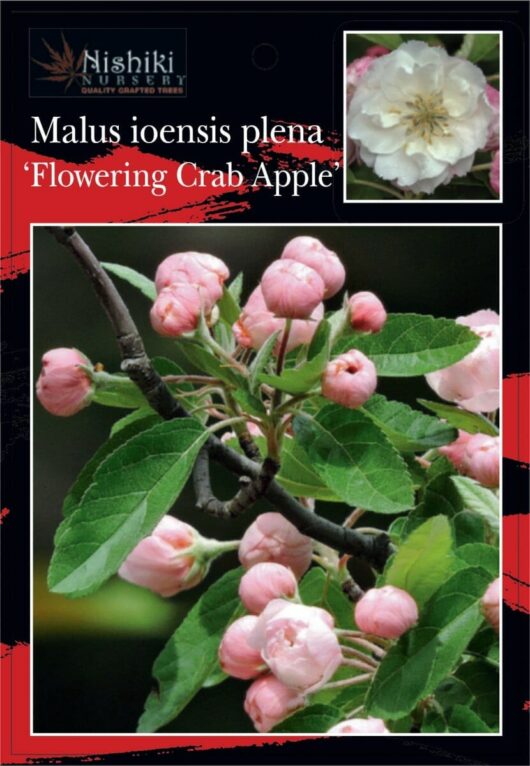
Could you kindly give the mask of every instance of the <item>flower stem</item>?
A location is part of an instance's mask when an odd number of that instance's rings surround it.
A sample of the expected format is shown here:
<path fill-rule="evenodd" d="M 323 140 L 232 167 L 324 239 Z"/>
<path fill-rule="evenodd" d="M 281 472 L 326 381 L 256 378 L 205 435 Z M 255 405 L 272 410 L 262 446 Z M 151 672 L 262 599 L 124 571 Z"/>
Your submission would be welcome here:
<path fill-rule="evenodd" d="M 500 74 L 496 73 L 498 74 L 493 74 L 486 77 L 486 79 L 489 83 L 490 82 L 497 80 L 500 80 Z"/>
<path fill-rule="evenodd" d="M 333 682 L 325 684 L 320 689 L 325 690 L 336 688 L 346 687 L 355 685 L 366 682 L 373 677 L 373 673 L 366 673 L 354 677 Z"/>
<path fill-rule="evenodd" d="M 343 527 L 349 528 L 353 527 L 365 512 L 365 510 L 361 508 L 357 508 L 352 511 L 343 523 Z"/>
<path fill-rule="evenodd" d="M 355 184 L 364 186 L 376 189 L 382 191 L 395 197 L 401 200 L 405 200 L 404 196 L 395 190 L 378 183 L 370 181 L 359 180 L 355 178 L 354 181 Z"/>
<path fill-rule="evenodd" d="M 167 384 L 190 383 L 206 383 L 214 385 L 221 385 L 224 383 L 219 379 L 201 375 L 168 375 L 166 376 L 162 376 L 162 380 Z"/>
<path fill-rule="evenodd" d="M 247 421 L 247 417 L 239 416 L 233 418 L 229 418 L 209 426 L 208 431 L 212 434 L 221 429 L 234 424 Z"/>
<path fill-rule="evenodd" d="M 369 655 L 359 650 L 349 646 L 341 645 L 342 652 L 356 658 L 373 666 L 374 669 L 378 667 L 378 662 Z"/>
<path fill-rule="evenodd" d="M 341 664 L 345 666 L 352 667 L 361 670 L 372 672 L 375 670 L 374 666 L 356 659 L 352 659 L 344 658 Z"/>
<path fill-rule="evenodd" d="M 490 170 L 492 166 L 492 163 L 481 163 L 483 164 L 478 164 L 473 166 L 469 172 L 473 173 L 474 172 L 478 172 L 484 170 Z"/>

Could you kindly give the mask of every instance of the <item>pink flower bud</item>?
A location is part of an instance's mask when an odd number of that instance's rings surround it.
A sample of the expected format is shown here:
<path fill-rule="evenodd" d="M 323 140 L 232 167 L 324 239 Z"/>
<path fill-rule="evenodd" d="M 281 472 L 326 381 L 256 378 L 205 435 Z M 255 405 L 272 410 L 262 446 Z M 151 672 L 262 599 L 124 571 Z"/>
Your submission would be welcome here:
<path fill-rule="evenodd" d="M 233 677 L 244 680 L 248 680 L 257 677 L 266 667 L 259 651 L 248 644 L 248 638 L 257 623 L 257 616 L 247 615 L 237 620 L 229 626 L 224 635 L 219 648 L 219 662 L 224 672 Z"/>
<path fill-rule="evenodd" d="M 121 566 L 118 573 L 124 580 L 149 589 L 162 596 L 169 597 L 195 586 L 204 578 L 208 567 L 195 553 L 194 547 L 200 537 L 194 528 L 174 517 L 165 515 L 150 535 L 141 541 L 132 551 Z"/>
<path fill-rule="evenodd" d="M 490 583 L 481 600 L 481 609 L 485 618 L 496 632 L 499 633 L 500 609 L 500 603 L 501 599 L 500 592 L 500 578 L 496 578 L 493 582 Z"/>
<path fill-rule="evenodd" d="M 297 592 L 297 581 L 292 571 L 288 568 L 280 564 L 272 562 L 263 562 L 255 565 L 244 574 L 240 582 L 239 595 L 247 611 L 256 614 L 260 614 L 271 600 L 281 598 L 293 598 Z"/>
<path fill-rule="evenodd" d="M 273 727 L 305 704 L 305 699 L 300 693 L 287 687 L 272 675 L 266 675 L 257 679 L 249 688 L 245 697 L 244 710 L 251 719 L 257 731 L 263 733 L 270 731 Z"/>
<path fill-rule="evenodd" d="M 354 330 L 364 332 L 377 332 L 381 330 L 387 319 L 387 313 L 380 299 L 375 294 L 366 291 L 356 293 L 349 299 L 350 317 L 351 325 Z"/>
<path fill-rule="evenodd" d="M 288 258 L 284 258 L 273 262 L 265 271 L 261 280 L 261 288 L 267 308 L 276 316 L 286 318 L 308 319 L 323 299 L 325 290 L 324 282 L 318 273 L 313 269 L 303 264 Z"/>
<path fill-rule="evenodd" d="M 494 192 L 498 195 L 500 194 L 500 152 L 498 149 L 493 156 L 492 166 L 490 170 L 489 179 L 490 185 Z"/>
<path fill-rule="evenodd" d="M 197 288 L 189 284 L 183 282 L 174 284 L 161 290 L 151 308 L 150 317 L 153 328 L 159 334 L 168 337 L 178 337 L 185 333 L 195 330 L 198 323 L 201 311 L 201 297 Z"/>
<path fill-rule="evenodd" d="M 325 684 L 333 675 L 342 662 L 342 652 L 336 635 L 333 628 L 333 619 L 330 614 L 319 608 L 287 602 L 281 598 L 270 602 L 259 617 L 255 627 L 249 637 L 249 643 L 261 651 L 262 657 L 273 674 L 288 687 L 306 693 L 315 691 Z"/>
<path fill-rule="evenodd" d="M 366 719 L 357 718 L 345 720 L 329 729 L 327 734 L 340 734 L 344 735 L 359 734 L 385 734 L 390 733 L 382 719 L 370 717 Z"/>
<path fill-rule="evenodd" d="M 288 242 L 281 255 L 281 259 L 289 259 L 303 264 L 317 272 L 323 281 L 325 286 L 324 299 L 331 298 L 343 287 L 346 275 L 344 267 L 336 253 L 326 248 L 318 239 L 307 236 L 298 236 Z"/>
<path fill-rule="evenodd" d="M 364 596 L 357 603 L 355 607 L 355 620 L 358 626 L 363 632 L 390 639 L 398 638 L 412 627 L 418 621 L 418 609 L 415 601 L 405 590 L 389 585 L 378 588 L 374 588 L 366 592 Z"/>
<path fill-rule="evenodd" d="M 312 552 L 312 542 L 310 538 L 303 535 L 288 521 L 280 513 L 268 512 L 258 516 L 245 532 L 239 546 L 239 558 L 242 565 L 248 569 L 261 562 L 271 561 L 289 567 L 299 579 L 305 573 L 311 564 Z"/>
<path fill-rule="evenodd" d="M 274 316 L 267 308 L 262 294 L 261 287 L 258 286 L 251 294 L 239 318 L 233 326 L 233 332 L 237 342 L 245 348 L 251 348 L 258 350 L 270 336 L 277 332 L 282 332 L 285 326 L 285 320 Z M 287 353 L 300 345 L 310 343 L 314 335 L 318 325 L 324 314 L 324 307 L 321 302 L 308 320 L 293 320 L 286 348 Z M 278 353 L 280 338 L 275 348 L 275 353 Z"/>
<path fill-rule="evenodd" d="M 238 344 L 246 348 L 259 349 L 271 335 L 282 330 L 285 321 L 275 317 L 267 307 L 259 285 L 250 295 L 239 318 L 233 326 L 233 332 Z"/>
<path fill-rule="evenodd" d="M 229 271 L 223 261 L 212 255 L 192 251 L 174 254 L 167 257 L 158 267 L 155 278 L 155 284 L 158 292 L 176 282 L 183 282 L 198 288 L 208 312 L 221 297 L 225 280 L 229 277 Z"/>
<path fill-rule="evenodd" d="M 465 449 L 468 442 L 471 438 L 472 435 L 462 430 L 458 430 L 458 438 L 453 442 L 438 448 L 439 453 L 445 456 L 453 465 L 456 469 L 462 472 L 464 467 L 464 463 Z"/>
<path fill-rule="evenodd" d="M 500 92 L 488 83 L 485 90 L 486 99 L 493 110 L 493 115 L 489 127 L 487 142 L 483 148 L 485 151 L 491 151 L 499 149 L 499 125 L 500 103 Z"/>
<path fill-rule="evenodd" d="M 494 437 L 478 433 L 469 438 L 466 443 L 462 460 L 462 472 L 471 477 L 483 485 L 487 487 L 495 488 L 499 486 L 500 441 L 499 437 Z"/>
<path fill-rule="evenodd" d="M 361 352 L 354 349 L 329 362 L 322 377 L 321 386 L 321 392 L 323 396 L 345 407 L 354 409 L 363 405 L 374 393 L 377 383 L 377 375 L 375 365 Z"/>
<path fill-rule="evenodd" d="M 94 387 L 90 378 L 80 366 L 92 367 L 89 359 L 76 349 L 58 348 L 48 351 L 42 358 L 42 369 L 36 385 L 36 394 L 43 407 L 52 414 L 59 416 L 72 416 L 90 404 Z"/>
<path fill-rule="evenodd" d="M 490 310 L 485 310 L 463 317 L 457 318 L 456 322 L 467 326 L 482 339 L 478 346 L 471 353 L 450 367 L 427 374 L 426 381 L 441 399 L 453 402 L 472 412 L 490 412 L 499 408 L 500 364 L 500 331 L 498 314 Z"/>

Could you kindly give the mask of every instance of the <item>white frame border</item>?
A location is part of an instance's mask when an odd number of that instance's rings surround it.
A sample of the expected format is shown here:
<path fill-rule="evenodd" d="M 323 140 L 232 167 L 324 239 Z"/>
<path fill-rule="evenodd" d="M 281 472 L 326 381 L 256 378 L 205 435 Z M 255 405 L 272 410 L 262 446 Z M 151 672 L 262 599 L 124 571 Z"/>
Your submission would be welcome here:
<path fill-rule="evenodd" d="M 499 199 L 438 199 L 400 200 L 394 197 L 378 200 L 360 200 L 347 198 L 347 118 L 345 73 L 347 65 L 347 35 L 357 35 L 361 36 L 366 33 L 383 34 L 394 34 L 398 33 L 415 34 L 499 34 L 499 84 L 498 88 L 500 93 L 499 138 L 499 147 L 503 147 L 503 120 L 504 116 L 503 101 L 503 30 L 482 30 L 478 31 L 462 30 L 378 30 L 362 30 L 343 30 L 342 93 L 342 119 L 343 137 L 342 146 L 344 159 L 342 188 L 343 194 L 343 204 L 416 204 L 474 204 L 478 205 L 487 204 L 502 204 L 504 200 L 503 169 L 503 159 L 501 150 L 499 169 L 500 190 Z"/>
<path fill-rule="evenodd" d="M 34 285 L 32 263 L 34 255 L 34 228 L 57 225 L 57 222 L 31 222 L 30 227 L 30 365 L 29 388 L 30 410 L 30 529 L 29 543 L 30 563 L 30 715 L 30 736 L 41 737 L 155 737 L 196 738 L 209 737 L 243 738 L 300 737 L 311 740 L 321 736 L 345 737 L 339 734 L 291 733 L 287 734 L 219 732 L 175 733 L 101 732 L 35 732 L 33 724 L 33 688 L 34 578 L 33 533 L 34 508 L 33 463 L 34 395 L 33 389 L 34 373 L 33 355 L 34 339 L 34 324 L 33 307 Z M 499 223 L 363 223 L 306 223 L 290 222 L 283 223 L 193 223 L 194 227 L 217 227 L 226 228 L 257 227 L 282 228 L 308 226 L 313 228 L 346 227 L 354 228 L 387 227 L 415 227 L 496 228 L 498 237 L 499 261 L 499 311 L 502 328 L 503 308 L 503 225 Z M 438 737 L 442 738 L 461 737 L 503 737 L 503 649 L 504 637 L 502 611 L 501 607 L 499 636 L 501 661 L 499 671 L 499 731 L 490 734 L 476 733 L 391 733 L 384 736 L 413 738 Z M 133 227 L 132 226 L 173 228 L 191 225 L 187 223 L 63 223 L 59 224 L 85 228 Z M 501 523 L 499 538 L 499 577 L 503 576 L 503 531 Z M 501 456 L 503 453 L 503 403 L 501 394 L 499 432 L 501 443 Z M 499 386 L 502 393 L 503 347 L 501 331 Z M 503 471 L 501 470 L 499 492 L 500 514 L 502 519 L 503 497 Z M 374 737 L 374 734 L 358 734 L 354 737 Z"/>

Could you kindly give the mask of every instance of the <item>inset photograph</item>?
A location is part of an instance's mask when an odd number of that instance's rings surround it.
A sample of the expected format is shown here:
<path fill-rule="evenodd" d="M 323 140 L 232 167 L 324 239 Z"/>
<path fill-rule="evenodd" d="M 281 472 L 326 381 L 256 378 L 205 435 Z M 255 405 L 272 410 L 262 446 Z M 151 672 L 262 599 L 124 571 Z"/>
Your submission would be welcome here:
<path fill-rule="evenodd" d="M 464 32 L 458 34 L 432 31 L 419 33 L 349 32 L 344 33 L 344 132 L 346 165 L 344 177 L 344 202 L 378 201 L 502 202 L 502 32 Z"/>
<path fill-rule="evenodd" d="M 375 735 L 499 734 L 500 598 L 500 379 L 499 226 L 375 226 L 143 225 L 35 227 L 33 231 L 33 614 L 33 726 L 38 733 L 191 733 Z"/>

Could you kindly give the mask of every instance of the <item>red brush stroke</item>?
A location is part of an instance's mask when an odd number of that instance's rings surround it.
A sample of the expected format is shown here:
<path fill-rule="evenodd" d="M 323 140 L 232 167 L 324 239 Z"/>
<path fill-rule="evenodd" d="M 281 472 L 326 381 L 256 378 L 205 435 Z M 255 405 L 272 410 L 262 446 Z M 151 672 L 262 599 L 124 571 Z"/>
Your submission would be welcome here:
<path fill-rule="evenodd" d="M 205 186 L 186 188 L 177 185 L 175 174 L 183 162 L 160 157 L 135 147 L 117 146 L 85 163 L 76 164 L 38 154 L 4 142 L 0 142 L 0 154 L 2 162 L 2 224 L 0 280 L 12 280 L 29 269 L 30 223 L 188 222 L 193 223 L 224 220 L 229 216 L 246 213 L 251 207 L 251 195 L 263 188 L 263 184 L 252 185 L 254 166 L 258 161 L 266 161 L 269 173 L 277 168 L 296 170 L 312 161 L 321 167 L 339 167 L 343 153 L 338 147 L 338 137 L 329 133 L 319 145 L 301 141 L 276 144 L 266 141 L 256 146 L 256 156 L 246 155 L 233 166 L 244 174 L 242 186 L 236 186 L 227 174 L 223 174 L 225 186 L 219 187 L 211 176 L 207 177 Z M 52 188 L 48 187 L 32 188 L 32 162 L 55 162 L 57 175 L 62 171 L 121 170 L 128 166 L 128 170 L 166 170 L 166 195 L 159 197 L 153 196 L 149 188 L 108 188 L 88 187 Z"/>
<path fill-rule="evenodd" d="M 106 154 L 81 164 L 70 163 L 37 154 L 3 142 L 0 148 L 2 160 L 2 197 L 6 201 L 2 208 L 1 279 L 13 279 L 29 269 L 29 227 L 32 222 L 73 222 L 78 223 L 101 222 L 195 222 L 224 219 L 231 214 L 239 213 L 249 208 L 249 203 L 242 198 L 248 191 L 248 186 L 215 188 L 210 178 L 205 187 L 183 188 L 177 185 L 174 174 L 181 163 L 142 152 L 136 148 L 117 146 Z M 74 188 L 31 188 L 32 170 L 24 171 L 25 164 L 40 161 L 55 162 L 57 173 L 63 170 L 115 170 L 127 168 L 147 171 L 166 170 L 167 194 L 162 197 L 153 196 L 148 188 Z M 16 214 L 16 223 L 12 218 Z"/>
<path fill-rule="evenodd" d="M 3 522 L 5 518 L 10 512 L 10 510 L 6 507 L 4 508 L 2 508 L 0 512 L 0 525 L 4 523 Z"/>
<path fill-rule="evenodd" d="M 530 373 L 510 374 L 503 382 L 503 457 L 530 465 Z"/>
<path fill-rule="evenodd" d="M 510 608 L 530 615 L 530 514 L 514 514 L 503 517 L 503 600 Z"/>
<path fill-rule="evenodd" d="M 230 735 L 205 737 L 190 735 L 168 735 L 152 736 L 148 735 L 70 736 L 53 735 L 47 736 L 32 735 L 29 728 L 30 714 L 30 646 L 24 643 L 18 643 L 14 646 L 0 645 L 1 692 L 2 714 L 0 723 L 1 729 L 1 763 L 6 764 L 31 763 L 46 758 L 54 758 L 58 764 L 63 757 L 88 757 L 96 752 L 95 760 L 102 760 L 101 755 L 108 754 L 152 751 L 153 755 L 163 750 L 179 748 L 185 750 L 206 750 L 226 747 L 247 746 L 261 746 L 265 744 L 281 744 L 315 737 L 244 736 Z"/>

